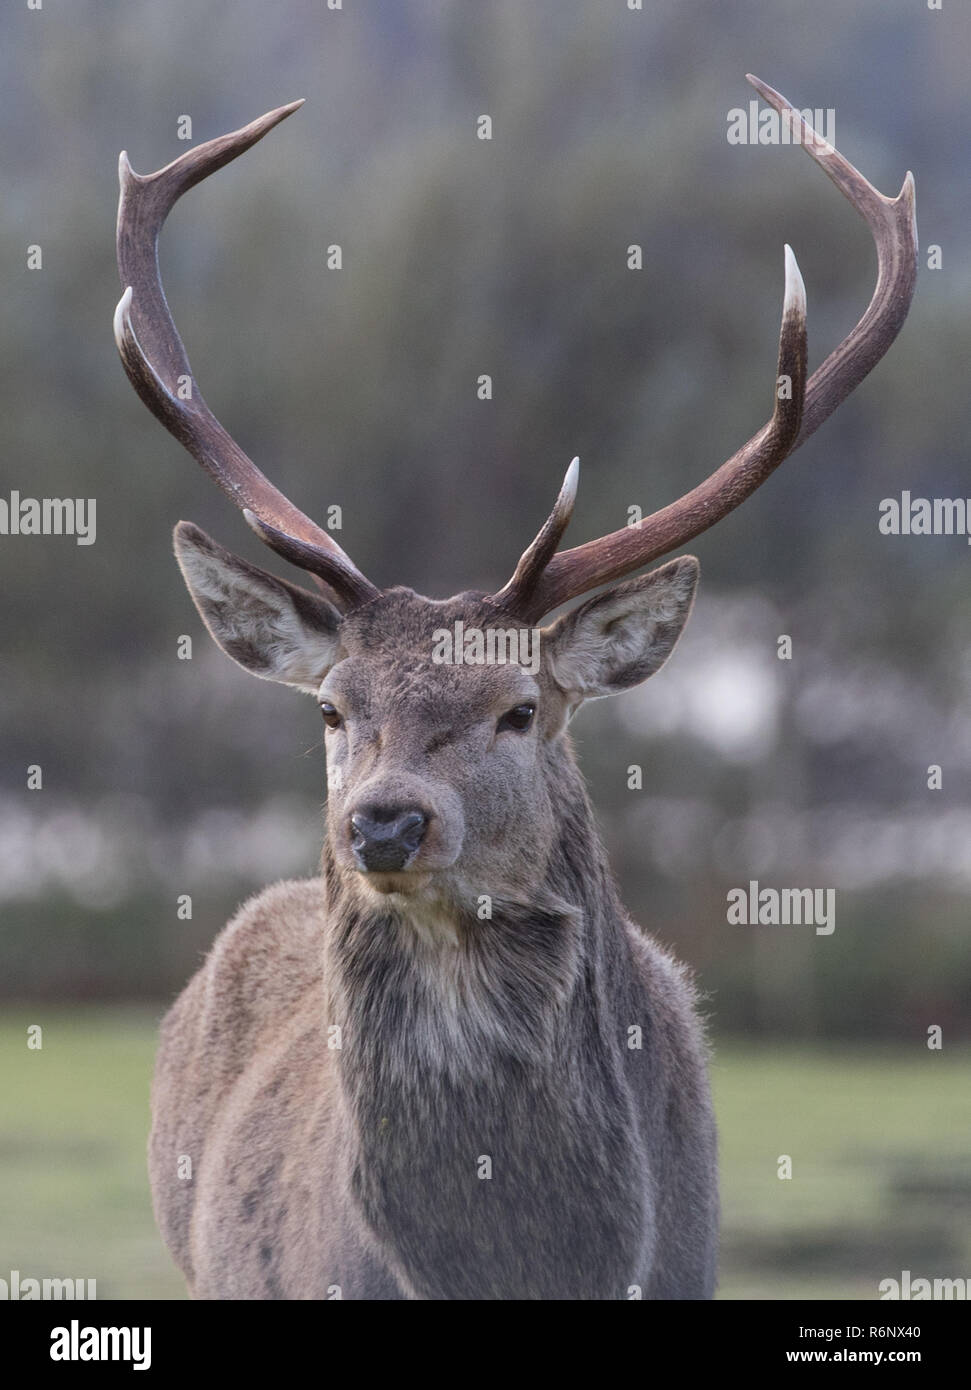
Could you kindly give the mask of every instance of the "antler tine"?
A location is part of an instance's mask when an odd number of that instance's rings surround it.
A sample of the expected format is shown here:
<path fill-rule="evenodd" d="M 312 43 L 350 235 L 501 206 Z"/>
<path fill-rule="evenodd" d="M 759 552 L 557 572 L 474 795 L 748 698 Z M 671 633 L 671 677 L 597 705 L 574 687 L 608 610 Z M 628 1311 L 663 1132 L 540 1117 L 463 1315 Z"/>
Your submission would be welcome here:
<path fill-rule="evenodd" d="M 898 334 L 908 312 L 916 284 L 918 250 L 913 176 L 908 171 L 899 195 L 891 200 L 877 191 L 835 148 L 817 134 L 784 97 L 751 75 L 748 82 L 798 131 L 802 145 L 869 225 L 876 247 L 879 271 L 873 296 L 858 324 L 805 383 L 805 296 L 795 259 L 786 247 L 786 294 L 780 338 L 779 377 L 791 377 L 791 399 L 781 399 L 778 388 L 772 420 L 704 482 L 674 503 L 631 526 L 553 557 L 523 602 L 522 614 L 532 622 L 569 599 L 616 579 L 675 549 L 715 524 L 755 491 L 773 470 L 823 423 L 883 357 Z"/>
<path fill-rule="evenodd" d="M 248 508 L 243 508 L 243 517 L 252 530 L 276 553 L 294 565 L 317 577 L 323 578 L 328 585 L 343 594 L 354 608 L 378 596 L 379 591 L 356 569 L 342 552 L 333 553 L 286 532 L 264 521 Z"/>
<path fill-rule="evenodd" d="M 569 524 L 576 499 L 579 476 L 579 458 L 574 458 L 568 469 L 553 509 L 537 536 L 522 556 L 511 579 L 493 598 L 494 602 L 518 613 L 528 606 L 529 598 L 556 550 Z"/>
<path fill-rule="evenodd" d="M 302 99 L 267 113 L 241 129 L 191 149 L 159 171 L 145 176 L 134 173 L 124 151 L 119 158 L 120 195 L 117 230 L 117 257 L 123 292 L 114 316 L 115 338 L 125 371 L 140 398 L 167 429 L 209 473 L 239 509 L 248 509 L 280 538 L 292 537 L 308 560 L 313 557 L 312 573 L 324 579 L 344 602 L 359 603 L 379 593 L 327 532 L 313 522 L 274 486 L 239 447 L 214 416 L 200 393 L 165 297 L 158 264 L 157 239 L 168 213 L 183 193 L 249 149 L 269 131 L 303 104 Z"/>

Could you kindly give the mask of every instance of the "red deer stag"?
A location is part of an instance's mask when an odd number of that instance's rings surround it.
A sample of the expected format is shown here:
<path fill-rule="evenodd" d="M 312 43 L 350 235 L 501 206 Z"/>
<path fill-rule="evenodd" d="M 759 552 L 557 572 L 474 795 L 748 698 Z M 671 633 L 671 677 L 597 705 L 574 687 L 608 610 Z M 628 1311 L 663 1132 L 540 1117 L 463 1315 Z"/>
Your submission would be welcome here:
<path fill-rule="evenodd" d="M 213 417 L 197 388 L 159 280 L 157 238 L 168 211 L 185 191 L 247 150 L 302 103 L 288 104 L 141 177 L 121 154 L 117 251 L 123 290 L 114 325 L 123 365 L 139 397 L 243 511 L 247 523 L 272 550 L 313 577 L 312 592 L 237 559 L 188 522 L 175 527 L 175 552 L 194 602 L 216 643 L 246 671 L 308 691 L 323 711 L 329 792 L 321 877 L 275 885 L 242 907 L 165 1019 L 154 1082 L 150 1166 L 157 1222 L 196 1298 L 542 1299 L 710 1298 L 715 1287 L 718 1213 L 716 1143 L 702 1030 L 685 970 L 628 918 L 617 896 L 566 729 L 582 701 L 623 691 L 650 677 L 668 658 L 690 613 L 700 569 L 689 555 L 621 584 L 614 583 L 718 523 L 819 427 L 883 356 L 902 327 L 915 286 L 917 250 L 913 178 L 892 201 L 879 193 L 768 86 L 749 79 L 871 228 L 878 259 L 877 289 L 859 323 L 807 381 L 804 285 L 788 246 L 776 392 L 771 420 L 704 482 L 653 516 L 571 550 L 557 551 L 574 505 L 578 465 L 572 464 L 551 514 L 501 590 L 432 601 L 404 588 L 377 589 L 337 544 L 270 483 Z M 436 660 L 436 643 L 459 622 L 471 633 L 538 637 L 540 660 Z M 537 631 L 544 614 L 605 584 L 614 585 Z"/>

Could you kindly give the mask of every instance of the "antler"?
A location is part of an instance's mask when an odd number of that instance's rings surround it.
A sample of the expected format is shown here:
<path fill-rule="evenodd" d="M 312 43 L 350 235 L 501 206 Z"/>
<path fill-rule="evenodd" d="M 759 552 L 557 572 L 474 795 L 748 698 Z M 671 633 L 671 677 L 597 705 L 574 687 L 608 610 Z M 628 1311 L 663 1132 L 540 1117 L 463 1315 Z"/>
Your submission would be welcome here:
<path fill-rule="evenodd" d="M 802 145 L 867 222 L 875 242 L 879 269 L 873 296 L 859 323 L 806 382 L 805 294 L 795 257 L 786 246 L 786 285 L 780 339 L 778 378 L 791 378 L 790 396 L 780 395 L 778 385 L 772 419 L 710 477 L 679 500 L 643 519 L 640 523 L 556 555 L 541 569 L 527 562 L 561 510 L 562 493 L 554 512 L 507 584 L 493 599 L 533 622 L 567 600 L 636 570 L 707 530 L 753 493 L 784 459 L 812 435 L 883 357 L 902 327 L 914 293 L 917 271 L 917 237 L 914 181 L 909 171 L 895 200 L 882 195 L 777 92 L 749 74 L 748 81 L 798 133 Z"/>
<path fill-rule="evenodd" d="M 337 543 L 275 488 L 217 421 L 201 395 L 166 300 L 158 267 L 157 240 L 167 215 L 182 194 L 250 148 L 270 130 L 304 103 L 299 100 L 271 111 L 237 131 L 195 147 L 159 171 L 142 177 L 133 171 L 124 151 L 119 160 L 120 197 L 117 230 L 117 258 L 124 292 L 115 312 L 114 331 L 123 366 L 138 395 L 165 427 L 214 478 L 270 548 L 291 559 L 330 586 L 346 605 L 354 606 L 377 596 L 380 591 L 361 573 Z"/>

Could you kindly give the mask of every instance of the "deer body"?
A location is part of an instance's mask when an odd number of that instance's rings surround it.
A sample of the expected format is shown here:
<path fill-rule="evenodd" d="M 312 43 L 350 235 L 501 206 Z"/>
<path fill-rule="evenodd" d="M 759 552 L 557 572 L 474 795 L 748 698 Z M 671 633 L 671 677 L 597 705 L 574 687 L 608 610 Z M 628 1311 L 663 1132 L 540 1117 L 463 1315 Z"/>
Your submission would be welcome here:
<path fill-rule="evenodd" d="M 585 986 L 576 982 L 557 1019 L 535 1021 L 559 1052 L 524 1062 L 493 1027 L 494 1037 L 453 1039 L 475 1051 L 463 1068 L 449 1063 L 440 1043 L 457 1022 L 451 1000 L 421 998 L 423 978 L 412 963 L 413 992 L 392 996 L 377 990 L 367 1004 L 396 1020 L 401 1031 L 384 1030 L 381 1052 L 328 1049 L 329 982 L 327 893 L 323 880 L 280 885 L 253 901 L 226 930 L 207 965 L 166 1018 L 158 1063 L 151 1168 L 158 1223 L 195 1296 L 211 1298 L 436 1298 L 629 1298 L 635 1285 L 645 1298 L 706 1298 L 714 1289 L 717 1228 L 714 1137 L 700 1033 L 693 1017 L 690 988 L 674 963 L 615 919 L 613 940 L 630 1016 L 651 1021 L 643 1051 L 628 1050 L 618 1016 L 613 1038 L 586 1037 L 592 1015 L 590 984 L 607 984 L 599 970 Z M 245 979 L 250 950 L 270 964 L 269 943 L 293 966 L 299 948 L 304 968 L 284 978 L 301 989 L 248 1016 L 223 1007 L 266 982 Z M 379 913 L 358 923 L 361 934 L 394 937 L 403 925 Z M 199 1154 L 192 1184 L 176 1179 L 172 1155 Z M 395 1065 L 398 1049 L 413 1062 L 408 1075 Z M 491 1158 L 492 1177 L 480 1177 L 482 1155 Z M 658 1190 L 681 1198 L 661 1205 Z M 433 951 L 427 966 L 442 967 Z"/>
<path fill-rule="evenodd" d="M 184 191 L 252 146 L 300 102 L 188 152 L 154 175 L 137 176 L 122 154 L 117 254 L 124 288 L 114 324 L 121 360 L 139 396 L 235 501 L 264 543 L 314 578 L 318 592 L 300 588 L 233 555 L 186 521 L 175 528 L 175 552 L 196 607 L 214 639 L 243 669 L 313 695 L 327 727 L 327 829 L 320 880 L 279 884 L 243 907 L 164 1021 L 154 1087 L 150 1169 L 157 1222 L 194 1295 L 209 1298 L 526 1299 L 710 1298 L 715 1287 L 718 1201 L 715 1139 L 703 1034 L 685 971 L 623 913 L 569 742 L 568 721 L 585 700 L 620 693 L 655 674 L 671 654 L 691 610 L 700 568 L 690 555 L 615 584 L 714 524 L 753 492 L 871 370 L 900 330 L 915 286 L 917 249 L 912 178 L 887 200 L 765 84 L 749 80 L 800 132 L 800 143 L 864 217 L 876 241 L 879 271 L 872 301 L 856 328 L 807 380 L 805 291 L 789 248 L 773 416 L 731 459 L 682 499 L 638 523 L 569 551 L 557 552 L 577 495 L 577 460 L 569 468 L 554 509 L 501 591 L 439 601 L 373 585 L 334 541 L 270 483 L 216 421 L 198 390 L 161 288 L 155 246 L 166 214 Z M 490 661 L 442 660 L 441 635 L 478 633 Z M 541 629 L 543 615 L 607 583 L 609 587 Z M 502 645 L 506 633 L 528 633 L 528 661 Z"/>
<path fill-rule="evenodd" d="M 702 1037 L 683 970 L 623 916 L 565 731 L 556 731 L 519 772 L 536 788 L 491 841 L 492 864 L 472 858 L 462 871 L 492 896 L 491 917 L 478 917 L 478 897 L 453 880 L 445 890 L 377 894 L 340 860 L 341 798 L 333 802 L 321 880 L 278 885 L 247 906 L 225 932 L 165 1022 L 155 1088 L 151 1170 L 159 1223 L 194 1292 L 203 1297 L 344 1297 L 492 1298 L 709 1297 L 714 1288 L 717 1216 L 715 1143 Z M 395 696 L 370 716 L 385 746 L 367 769 L 367 783 L 405 773 L 459 792 L 468 836 L 486 761 L 462 728 L 477 715 L 468 686 L 486 707 L 494 694 L 471 672 L 433 666 L 416 682 L 442 607 L 395 592 L 369 611 L 366 633 L 341 633 L 342 651 L 367 650 L 371 684 Z M 197 1155 L 191 1183 L 179 1178 L 173 1154 Z M 501 687 L 514 672 L 495 668 L 488 686 Z M 466 621 L 490 618 L 463 604 Z M 416 688 L 403 694 L 395 669 Z"/>

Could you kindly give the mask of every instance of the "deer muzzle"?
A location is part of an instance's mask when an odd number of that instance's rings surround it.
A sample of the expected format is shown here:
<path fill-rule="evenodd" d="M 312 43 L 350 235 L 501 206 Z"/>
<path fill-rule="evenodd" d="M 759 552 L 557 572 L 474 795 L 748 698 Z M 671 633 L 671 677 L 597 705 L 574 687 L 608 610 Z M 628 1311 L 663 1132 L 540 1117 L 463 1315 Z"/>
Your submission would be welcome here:
<path fill-rule="evenodd" d="M 355 812 L 350 818 L 350 846 L 359 868 L 367 872 L 398 872 L 407 867 L 418 852 L 428 827 L 428 815 L 418 808 L 399 808 L 377 807 Z"/>

